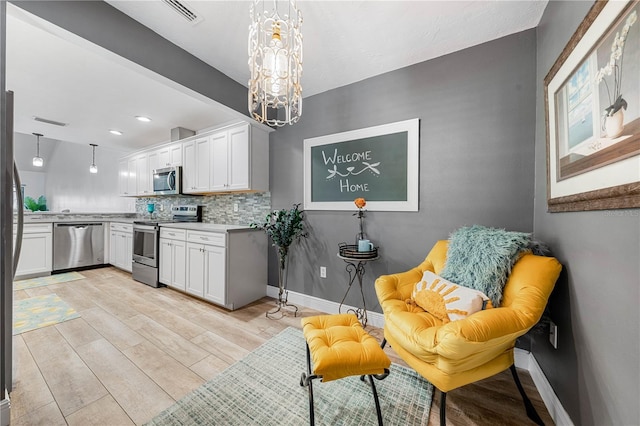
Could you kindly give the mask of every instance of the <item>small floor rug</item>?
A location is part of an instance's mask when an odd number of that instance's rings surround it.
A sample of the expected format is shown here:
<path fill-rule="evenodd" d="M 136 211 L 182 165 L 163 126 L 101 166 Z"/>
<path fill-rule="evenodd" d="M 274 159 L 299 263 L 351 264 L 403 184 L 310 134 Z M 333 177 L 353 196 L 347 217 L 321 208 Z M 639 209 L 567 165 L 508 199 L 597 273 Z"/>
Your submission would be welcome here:
<path fill-rule="evenodd" d="M 21 334 L 25 332 L 55 324 L 79 317 L 80 315 L 72 308 L 63 301 L 54 293 L 50 294 L 14 301 L 14 320 L 13 335 Z"/>
<path fill-rule="evenodd" d="M 68 272 L 66 273 L 56 274 L 49 276 L 29 279 L 17 281 L 14 282 L 14 290 L 23 290 L 25 289 L 43 286 L 78 280 L 86 278 L 83 275 L 77 272 Z"/>
<path fill-rule="evenodd" d="M 288 328 L 155 417 L 146 425 L 261 425 L 304 425 L 309 423 L 308 389 L 299 385 L 301 373 L 306 370 L 306 356 L 305 343 L 301 330 Z M 370 386 L 355 376 L 325 383 L 317 380 L 313 383 L 316 425 L 378 425 L 374 401 Z M 385 425 L 414 425 L 427 424 L 433 393 L 433 386 L 408 368 L 392 364 L 390 376 L 381 381 L 375 380 Z"/>

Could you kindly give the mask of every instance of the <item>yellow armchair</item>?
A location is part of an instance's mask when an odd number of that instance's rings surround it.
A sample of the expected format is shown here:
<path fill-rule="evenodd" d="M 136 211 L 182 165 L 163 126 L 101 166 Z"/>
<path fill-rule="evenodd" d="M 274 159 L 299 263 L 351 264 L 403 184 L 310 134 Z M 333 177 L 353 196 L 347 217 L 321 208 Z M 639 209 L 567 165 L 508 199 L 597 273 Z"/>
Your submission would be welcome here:
<path fill-rule="evenodd" d="M 477 312 L 464 319 L 445 323 L 412 303 L 408 303 L 415 284 L 421 280 L 424 271 L 429 270 L 439 275 L 445 265 L 448 241 L 438 241 L 421 264 L 407 272 L 382 276 L 376 280 L 375 287 L 385 319 L 383 347 L 387 341 L 404 361 L 441 391 L 440 415 L 441 424 L 445 424 L 446 392 L 493 375 L 510 368 L 524 401 L 529 417 L 541 425 L 541 421 L 521 387 L 514 365 L 514 348 L 516 339 L 523 335 L 539 321 L 562 267 L 555 258 L 525 254 L 519 258 L 512 269 L 504 288 L 501 306 Z"/>

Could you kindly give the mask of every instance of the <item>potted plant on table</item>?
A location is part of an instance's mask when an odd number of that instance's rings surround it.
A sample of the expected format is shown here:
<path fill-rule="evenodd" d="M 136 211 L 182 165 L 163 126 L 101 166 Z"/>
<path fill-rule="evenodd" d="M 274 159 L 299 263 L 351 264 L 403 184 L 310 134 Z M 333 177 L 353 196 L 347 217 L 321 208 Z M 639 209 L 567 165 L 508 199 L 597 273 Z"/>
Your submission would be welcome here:
<path fill-rule="evenodd" d="M 290 246 L 293 242 L 301 237 L 306 237 L 304 230 L 304 220 L 303 211 L 299 209 L 300 204 L 294 204 L 291 209 L 284 209 L 270 213 L 266 217 L 264 223 L 260 224 L 255 223 L 251 223 L 250 227 L 263 230 L 270 237 L 272 244 L 276 249 L 278 257 L 279 283 L 278 281 L 279 293 L 275 309 L 267 312 L 265 316 L 269 317 L 279 312 L 284 315 L 284 308 L 293 308 L 295 317 L 299 309 L 294 305 L 288 303 L 287 278 L 288 263 Z"/>

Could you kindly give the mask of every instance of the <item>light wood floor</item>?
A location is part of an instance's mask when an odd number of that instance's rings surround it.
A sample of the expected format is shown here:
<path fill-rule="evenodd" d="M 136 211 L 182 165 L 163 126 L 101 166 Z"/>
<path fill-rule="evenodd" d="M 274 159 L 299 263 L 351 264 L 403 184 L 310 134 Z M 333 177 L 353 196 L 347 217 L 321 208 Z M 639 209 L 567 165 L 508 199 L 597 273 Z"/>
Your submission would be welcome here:
<path fill-rule="evenodd" d="M 167 288 L 154 289 L 132 280 L 129 274 L 111 267 L 81 272 L 87 279 L 14 292 L 15 298 L 20 299 L 54 292 L 79 312 L 80 318 L 14 336 L 14 386 L 11 395 L 11 425 L 127 425 L 144 423 L 288 326 L 300 327 L 300 318 L 286 317 L 280 320 L 267 319 L 264 312 L 273 306 L 272 299 L 266 298 L 244 308 L 231 312 Z M 447 397 L 447 423 L 451 425 L 520 425 L 533 424 L 526 416 L 519 394 L 510 374 L 506 371 L 487 380 L 450 392 Z M 520 376 L 524 386 L 546 424 L 553 424 L 527 372 L 521 371 Z M 439 425 L 439 394 L 436 390 L 429 425 Z M 303 308 L 301 316 L 317 315 L 317 311 Z M 382 330 L 368 327 L 369 332 L 380 339 Z M 388 347 L 387 352 L 394 362 L 402 363 Z"/>

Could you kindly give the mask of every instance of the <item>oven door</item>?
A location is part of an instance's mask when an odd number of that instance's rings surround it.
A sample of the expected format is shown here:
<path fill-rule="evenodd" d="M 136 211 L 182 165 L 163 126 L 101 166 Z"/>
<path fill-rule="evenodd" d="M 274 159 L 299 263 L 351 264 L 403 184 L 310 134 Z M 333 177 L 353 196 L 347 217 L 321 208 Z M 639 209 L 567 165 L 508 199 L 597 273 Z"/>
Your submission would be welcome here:
<path fill-rule="evenodd" d="M 149 266 L 154 267 L 158 266 L 158 233 L 159 228 L 156 226 L 134 224 L 133 229 L 133 261 Z"/>

